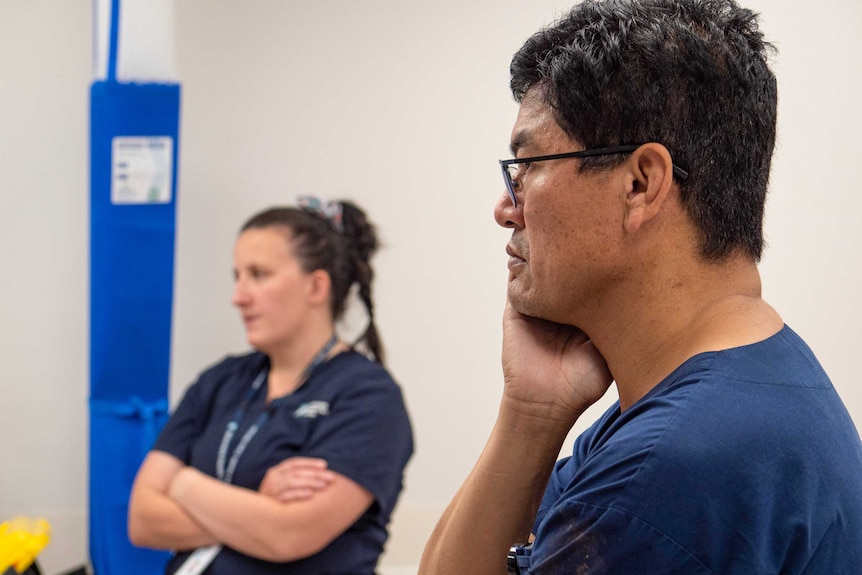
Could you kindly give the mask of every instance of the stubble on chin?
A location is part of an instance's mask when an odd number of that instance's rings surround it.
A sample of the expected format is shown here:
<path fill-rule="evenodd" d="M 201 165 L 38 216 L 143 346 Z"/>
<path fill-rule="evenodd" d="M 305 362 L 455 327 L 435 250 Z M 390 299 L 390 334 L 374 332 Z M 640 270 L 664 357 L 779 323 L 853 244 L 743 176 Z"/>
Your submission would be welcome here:
<path fill-rule="evenodd" d="M 562 311 L 559 305 L 554 305 L 555 302 L 549 300 L 547 296 L 542 294 L 531 282 L 525 282 L 523 277 L 517 277 L 510 276 L 507 293 L 508 300 L 513 308 L 523 315 L 562 324 L 572 325 Z"/>
<path fill-rule="evenodd" d="M 536 295 L 524 278 L 510 274 L 507 292 L 508 299 L 512 307 L 518 312 L 524 315 L 534 317 L 542 317 L 541 312 L 541 306 L 536 304 Z"/>

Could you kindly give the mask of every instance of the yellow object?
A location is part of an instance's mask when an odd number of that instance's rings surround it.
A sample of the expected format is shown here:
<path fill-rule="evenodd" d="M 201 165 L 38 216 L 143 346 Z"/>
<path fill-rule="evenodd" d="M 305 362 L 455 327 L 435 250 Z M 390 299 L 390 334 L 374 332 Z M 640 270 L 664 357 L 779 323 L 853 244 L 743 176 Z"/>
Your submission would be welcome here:
<path fill-rule="evenodd" d="M 51 526 L 46 519 L 35 519 L 24 517 L 16 517 L 10 520 L 0 524 L 0 573 L 4 573 L 12 566 L 17 573 L 22 573 L 30 567 L 38 555 L 50 541 Z"/>

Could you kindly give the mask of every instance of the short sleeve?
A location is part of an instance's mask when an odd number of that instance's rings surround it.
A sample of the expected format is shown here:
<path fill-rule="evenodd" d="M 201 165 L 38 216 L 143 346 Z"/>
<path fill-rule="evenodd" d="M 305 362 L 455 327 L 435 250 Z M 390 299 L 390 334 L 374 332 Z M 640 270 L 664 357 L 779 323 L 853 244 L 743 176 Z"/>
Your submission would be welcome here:
<path fill-rule="evenodd" d="M 188 388 L 181 401 L 165 425 L 152 449 L 169 453 L 187 464 L 189 463 L 191 451 L 195 440 L 199 437 L 205 424 L 205 418 L 211 398 L 205 395 L 204 386 L 199 381 Z"/>
<path fill-rule="evenodd" d="M 531 557 L 530 575 L 568 575 L 573 573 L 592 575 L 624 573 L 628 575 L 705 575 L 713 573 L 674 541 L 650 525 L 620 510 L 569 501 L 557 506 L 548 513 L 537 534 Z"/>
<path fill-rule="evenodd" d="M 560 498 L 565 488 L 572 476 L 571 461 L 572 457 L 565 457 L 556 462 L 554 469 L 550 477 L 531 532 L 536 533 L 538 528 L 545 516 L 553 506 Z"/>
<path fill-rule="evenodd" d="M 224 413 L 235 410 L 252 379 L 269 364 L 267 358 L 259 353 L 252 353 L 240 356 L 228 356 L 203 371 L 196 382 L 189 387 L 160 434 L 153 448 L 171 454 L 187 464 L 192 464 L 193 451 L 210 423 L 215 416 L 215 412 Z"/>
<path fill-rule="evenodd" d="M 391 513 L 401 489 L 403 470 L 414 448 L 410 423 L 400 390 L 383 369 L 361 373 L 362 382 L 355 381 L 330 404 L 330 415 L 322 420 L 305 452 L 308 456 L 326 459 L 331 469 L 346 476 L 371 491 L 382 508 Z"/>

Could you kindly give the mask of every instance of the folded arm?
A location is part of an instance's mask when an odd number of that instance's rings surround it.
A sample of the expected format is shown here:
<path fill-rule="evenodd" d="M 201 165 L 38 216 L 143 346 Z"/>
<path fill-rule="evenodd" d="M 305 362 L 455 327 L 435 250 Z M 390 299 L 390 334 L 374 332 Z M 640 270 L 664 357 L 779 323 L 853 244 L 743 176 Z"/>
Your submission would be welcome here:
<path fill-rule="evenodd" d="M 131 542 L 138 546 L 160 549 L 185 550 L 216 543 L 216 539 L 169 496 L 168 491 L 174 478 L 185 466 L 183 462 L 170 454 L 160 451 L 151 451 L 146 457 L 138 472 L 133 485 L 129 503 L 128 532 Z"/>
<path fill-rule="evenodd" d="M 357 521 L 373 502 L 373 495 L 363 487 L 341 474 L 330 472 L 331 480 L 323 491 L 310 498 L 293 498 L 285 503 L 263 493 L 227 484 L 189 467 L 185 467 L 177 473 L 170 486 L 168 494 L 195 522 L 202 526 L 218 541 L 248 555 L 266 560 L 282 562 L 300 559 L 318 552 Z"/>
<path fill-rule="evenodd" d="M 328 469 L 328 465 L 325 459 L 296 456 L 291 457 L 268 469 L 258 489 L 260 493 L 267 495 L 282 502 L 287 502 L 307 499 L 325 490 L 332 482 L 336 478 L 336 474 Z"/>
<path fill-rule="evenodd" d="M 295 560 L 320 550 L 356 521 L 372 502 L 374 497 L 358 484 L 326 468 L 326 461 L 319 459 L 298 457 L 285 460 L 268 471 L 257 492 L 224 483 L 184 465 L 182 461 L 165 452 L 153 451 L 145 458 L 133 485 L 129 509 L 129 538 L 135 545 L 160 549 L 185 550 L 220 542 L 252 556 L 273 561 Z"/>

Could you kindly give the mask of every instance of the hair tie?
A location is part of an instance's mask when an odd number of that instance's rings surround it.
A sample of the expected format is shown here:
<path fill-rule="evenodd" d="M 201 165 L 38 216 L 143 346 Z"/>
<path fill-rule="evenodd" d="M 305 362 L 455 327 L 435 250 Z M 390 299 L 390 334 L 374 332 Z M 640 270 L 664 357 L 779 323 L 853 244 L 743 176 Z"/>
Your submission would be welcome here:
<path fill-rule="evenodd" d="M 343 207 L 341 202 L 337 201 L 327 201 L 315 196 L 307 195 L 300 195 L 297 199 L 297 205 L 304 210 L 322 217 L 328 221 L 338 233 L 344 233 L 343 218 Z"/>

